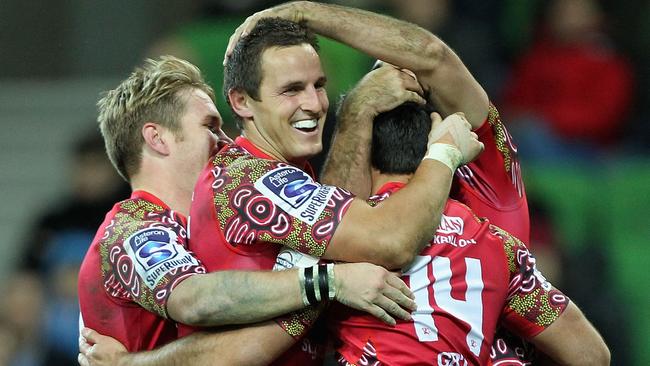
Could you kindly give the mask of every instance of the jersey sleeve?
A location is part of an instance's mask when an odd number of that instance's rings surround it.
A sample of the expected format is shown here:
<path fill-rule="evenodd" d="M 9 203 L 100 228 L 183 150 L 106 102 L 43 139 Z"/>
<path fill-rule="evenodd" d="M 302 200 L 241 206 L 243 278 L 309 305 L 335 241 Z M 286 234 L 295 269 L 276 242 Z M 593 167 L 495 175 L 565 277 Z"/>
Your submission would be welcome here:
<path fill-rule="evenodd" d="M 485 148 L 476 160 L 460 167 L 456 171 L 451 197 L 469 206 L 478 216 L 490 218 L 491 222 L 505 229 L 524 241 L 528 242 L 530 227 L 527 203 L 516 146 L 502 121 L 496 108 L 490 104 L 488 115 L 485 122 L 475 131 Z"/>
<path fill-rule="evenodd" d="M 537 269 L 535 259 L 525 246 L 520 240 L 503 230 L 495 226 L 491 226 L 491 231 L 503 239 L 510 277 L 508 294 L 502 315 L 504 325 L 513 332 L 525 338 L 529 339 L 535 336 L 552 324 L 562 313 L 566 308 L 569 301 L 568 297 L 552 286 Z"/>
<path fill-rule="evenodd" d="M 306 172 L 287 164 L 261 159 L 242 159 L 232 163 L 226 167 L 216 165 L 213 171 L 213 198 L 217 219 L 227 242 L 235 246 L 269 243 L 280 244 L 310 255 L 318 257 L 323 255 L 354 196 L 348 191 L 332 186 L 322 185 L 315 181 Z"/>
<path fill-rule="evenodd" d="M 126 212 L 120 212 L 106 228 L 100 247 L 104 286 L 109 295 L 116 298 L 135 302 L 147 310 L 168 319 L 167 308 L 167 301 L 173 289 L 185 279 L 197 273 L 205 273 L 204 267 L 186 248 L 185 228 L 169 216 L 163 214 L 159 219 L 144 220 Z M 161 213 L 148 212 L 142 215 L 152 219 Z"/>

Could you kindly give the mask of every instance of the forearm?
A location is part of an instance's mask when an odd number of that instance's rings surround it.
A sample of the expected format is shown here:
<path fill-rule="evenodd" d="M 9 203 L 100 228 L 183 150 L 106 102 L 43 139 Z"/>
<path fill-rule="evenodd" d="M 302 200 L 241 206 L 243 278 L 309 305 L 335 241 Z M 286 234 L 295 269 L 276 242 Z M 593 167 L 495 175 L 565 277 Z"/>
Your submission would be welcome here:
<path fill-rule="evenodd" d="M 299 14 L 315 32 L 336 40 L 358 49 L 374 57 L 414 72 L 425 90 L 429 91 L 432 100 L 439 109 L 443 117 L 461 111 L 465 113 L 473 128 L 478 128 L 487 114 L 488 102 L 487 94 L 458 57 L 442 40 L 430 32 L 414 24 L 363 10 L 332 5 L 302 2 L 295 5 L 302 10 Z"/>
<path fill-rule="evenodd" d="M 538 349 L 555 362 L 562 365 L 609 365 L 611 356 L 607 346 L 597 330 L 593 327 L 574 303 L 570 302 L 568 306 L 556 321 L 541 333 L 530 340 Z"/>
<path fill-rule="evenodd" d="M 440 162 L 426 159 L 421 164 L 409 184 L 376 207 L 370 207 L 367 203 L 357 200 L 353 202 L 336 232 L 332 242 L 325 253 L 324 258 L 354 262 L 368 262 L 383 266 L 389 269 L 397 269 L 409 264 L 417 253 L 431 240 L 439 223 L 442 211 L 448 196 L 452 178 L 451 170 Z"/>
<path fill-rule="evenodd" d="M 441 40 L 431 33 L 417 25 L 386 16 L 359 9 L 327 4 L 307 2 L 290 3 L 284 6 L 294 6 L 297 13 L 296 18 L 305 21 L 307 25 L 317 33 L 333 39 L 365 52 L 371 56 L 401 67 L 410 69 L 415 72 L 432 68 L 432 64 L 436 63 L 448 48 Z"/>
<path fill-rule="evenodd" d="M 295 340 L 273 322 L 266 322 L 261 324 L 252 325 L 245 328 L 196 333 L 177 340 L 153 351 L 141 352 L 124 355 L 120 360 L 119 365 L 142 366 L 173 366 L 190 365 L 195 366 L 230 365 L 268 365 L 294 344 Z"/>
<path fill-rule="evenodd" d="M 440 222 L 441 216 L 449 195 L 453 174 L 448 167 L 437 161 L 425 159 L 420 165 L 413 177 L 405 187 L 394 194 L 375 209 L 385 210 L 391 218 L 387 225 L 382 225 L 386 235 L 390 238 L 392 236 L 397 243 L 401 243 L 401 251 L 405 251 L 411 256 L 415 256 L 431 241 Z"/>
<path fill-rule="evenodd" d="M 356 100 L 355 96 L 349 95 L 342 105 L 337 117 L 337 127 L 324 166 L 321 181 L 325 184 L 341 187 L 350 191 L 361 199 L 366 199 L 371 194 L 370 155 L 370 148 L 372 136 L 372 115 L 363 112 L 357 103 L 351 103 L 351 98 Z"/>
<path fill-rule="evenodd" d="M 176 321 L 190 325 L 207 326 L 215 326 L 233 324 L 245 324 L 266 320 L 304 307 L 301 296 L 297 270 L 288 270 L 275 272 L 265 271 L 248 272 L 242 271 L 224 271 L 201 275 L 195 275 L 182 282 L 173 290 L 168 302 L 167 308 L 169 316 Z"/>

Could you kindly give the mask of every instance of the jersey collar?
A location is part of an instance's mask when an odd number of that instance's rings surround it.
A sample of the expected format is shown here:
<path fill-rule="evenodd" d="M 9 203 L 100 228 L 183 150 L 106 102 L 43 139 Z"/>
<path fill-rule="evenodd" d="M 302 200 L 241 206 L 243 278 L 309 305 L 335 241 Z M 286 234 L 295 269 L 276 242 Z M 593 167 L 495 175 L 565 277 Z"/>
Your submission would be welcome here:
<path fill-rule="evenodd" d="M 397 191 L 406 185 L 405 183 L 401 182 L 388 182 L 379 188 L 375 195 L 391 194 Z"/>
<path fill-rule="evenodd" d="M 267 154 L 261 150 L 245 137 L 243 136 L 238 136 L 235 140 L 235 144 L 245 149 L 249 153 L 255 157 L 267 160 L 272 160 L 277 161 L 277 159 Z M 306 162 L 304 166 L 300 167 L 302 170 L 309 174 L 312 178 L 316 180 L 316 176 L 313 168 L 309 162 Z"/>

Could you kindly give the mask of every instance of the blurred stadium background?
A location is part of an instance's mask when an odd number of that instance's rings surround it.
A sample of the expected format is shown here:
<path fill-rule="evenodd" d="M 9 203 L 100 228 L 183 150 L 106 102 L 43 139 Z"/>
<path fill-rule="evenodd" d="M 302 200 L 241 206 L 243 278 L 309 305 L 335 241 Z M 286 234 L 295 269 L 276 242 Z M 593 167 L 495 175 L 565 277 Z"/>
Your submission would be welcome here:
<path fill-rule="evenodd" d="M 451 45 L 487 90 L 518 141 L 532 213 L 533 247 L 543 271 L 581 306 L 612 347 L 614 365 L 650 365 L 650 298 L 648 269 L 650 257 L 650 0 L 527 0 L 340 0 L 336 3 L 378 11 L 412 21 L 435 32 Z M 173 54 L 190 60 L 202 69 L 219 95 L 217 106 L 229 125 L 231 137 L 237 133 L 225 103 L 221 99 L 221 59 L 230 33 L 251 13 L 279 2 L 262 0 L 126 1 L 71 0 L 42 2 L 3 0 L 0 4 L 0 114 L 1 178 L 0 239 L 0 365 L 76 365 L 76 271 L 94 232 L 113 202 L 128 195 L 128 190 L 107 164 L 97 130 L 95 104 L 101 91 L 112 88 L 148 55 Z M 323 39 L 321 54 L 329 81 L 329 95 L 332 103 L 368 70 L 373 61 L 353 50 Z M 531 91 L 542 92 L 543 101 Z"/>

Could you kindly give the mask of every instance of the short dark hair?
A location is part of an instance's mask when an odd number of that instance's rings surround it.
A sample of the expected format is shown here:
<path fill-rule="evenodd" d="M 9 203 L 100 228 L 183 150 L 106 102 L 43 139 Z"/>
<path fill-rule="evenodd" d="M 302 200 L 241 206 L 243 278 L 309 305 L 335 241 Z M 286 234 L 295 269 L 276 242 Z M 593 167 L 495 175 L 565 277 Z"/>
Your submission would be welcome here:
<path fill-rule="evenodd" d="M 305 43 L 310 44 L 317 52 L 319 49 L 318 42 L 315 34 L 304 25 L 280 18 L 265 18 L 260 20 L 248 35 L 239 40 L 228 59 L 224 71 L 223 94 L 230 105 L 228 96 L 230 89 L 244 91 L 255 100 L 259 100 L 259 89 L 262 79 L 261 61 L 263 52 L 267 49 L 273 47 L 286 47 L 300 45 Z M 233 114 L 241 129 L 241 118 L 234 112 Z"/>
<path fill-rule="evenodd" d="M 371 150 L 371 163 L 374 168 L 385 174 L 410 174 L 415 172 L 426 152 L 429 132 L 431 128 L 431 121 L 430 114 L 434 109 L 429 105 L 422 105 L 412 102 L 407 102 L 389 111 L 381 113 L 375 117 L 373 124 L 373 132 Z"/>

